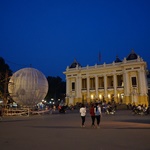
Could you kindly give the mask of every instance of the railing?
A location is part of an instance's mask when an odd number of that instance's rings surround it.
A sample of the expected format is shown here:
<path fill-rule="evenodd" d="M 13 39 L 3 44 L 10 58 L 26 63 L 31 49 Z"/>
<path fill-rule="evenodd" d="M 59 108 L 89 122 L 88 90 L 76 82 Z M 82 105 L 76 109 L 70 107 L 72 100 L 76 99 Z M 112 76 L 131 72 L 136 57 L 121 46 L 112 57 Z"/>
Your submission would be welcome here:
<path fill-rule="evenodd" d="M 104 87 L 100 87 L 97 89 L 104 89 Z"/>
<path fill-rule="evenodd" d="M 126 61 L 128 60 L 123 60 L 122 62 L 118 62 L 118 63 L 113 62 L 109 64 L 103 63 L 105 64 L 100 65 L 96 64 L 93 66 L 89 66 L 87 65 L 86 67 L 82 67 L 78 66 L 75 68 L 71 68 L 67 67 L 66 71 L 82 70 L 91 69 L 97 68 L 110 67 L 115 65 L 116 66 L 120 66 L 121 64 L 130 63 L 139 62 L 143 62 L 143 59 L 141 58 L 139 58 L 134 60 L 130 60 Z"/>
<path fill-rule="evenodd" d="M 18 116 L 29 115 L 29 108 L 24 108 L 20 109 L 16 108 L 7 108 L 3 109 L 3 115 L 6 116 Z"/>
<path fill-rule="evenodd" d="M 117 86 L 117 88 L 124 88 L 124 86 Z"/>

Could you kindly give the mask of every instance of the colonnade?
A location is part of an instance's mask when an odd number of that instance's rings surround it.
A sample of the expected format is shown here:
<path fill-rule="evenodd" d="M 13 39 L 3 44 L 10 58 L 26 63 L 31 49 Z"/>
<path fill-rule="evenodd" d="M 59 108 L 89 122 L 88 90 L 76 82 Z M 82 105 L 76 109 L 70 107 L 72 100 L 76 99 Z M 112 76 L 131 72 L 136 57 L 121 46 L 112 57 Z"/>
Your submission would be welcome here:
<path fill-rule="evenodd" d="M 94 74 L 94 75 L 89 73 L 82 75 L 83 74 L 78 74 L 73 76 L 67 77 L 66 84 L 66 91 L 67 95 L 69 99 L 73 99 L 70 101 L 74 101 L 74 103 L 79 102 L 85 101 L 89 102 L 96 99 L 109 101 L 113 98 L 117 103 L 121 100 L 125 103 L 133 103 L 134 101 L 132 97 L 133 97 L 133 90 L 137 96 L 136 98 L 137 98 L 135 102 L 144 103 L 146 103 L 147 91 L 147 85 L 145 73 L 143 69 L 140 70 L 129 70 L 131 71 L 123 70 L 124 71 L 118 73 L 114 72 L 108 73 Z M 118 75 L 122 75 L 122 86 L 118 86 Z M 133 88 L 132 81 L 132 77 L 135 77 L 137 81 L 137 85 Z M 104 86 L 102 87 L 99 86 L 99 77 L 103 78 Z M 92 87 L 91 89 L 91 78 L 94 78 L 95 84 L 94 82 L 95 87 L 94 88 Z M 82 84 L 83 86 L 82 79 L 86 79 L 86 88 L 83 89 Z M 107 77 L 112 77 L 112 80 L 113 84 L 111 87 Z M 73 81 L 75 84 L 75 90 L 72 91 L 72 85 Z M 144 100 L 141 99 L 145 98 L 144 99 Z"/>

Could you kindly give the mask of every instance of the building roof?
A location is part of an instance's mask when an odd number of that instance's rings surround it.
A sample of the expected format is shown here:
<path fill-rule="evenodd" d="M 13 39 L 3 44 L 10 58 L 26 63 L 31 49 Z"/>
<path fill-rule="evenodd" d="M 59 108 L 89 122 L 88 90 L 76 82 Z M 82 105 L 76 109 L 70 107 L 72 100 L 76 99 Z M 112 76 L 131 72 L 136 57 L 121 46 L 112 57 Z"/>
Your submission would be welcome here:
<path fill-rule="evenodd" d="M 115 63 L 117 63 L 122 62 L 117 55 L 116 58 Z"/>
<path fill-rule="evenodd" d="M 138 58 L 138 56 L 134 51 L 133 49 L 126 59 L 127 60 L 133 60 Z"/>
<path fill-rule="evenodd" d="M 75 58 L 74 61 L 69 67 L 70 68 L 76 68 L 76 66 L 82 67 L 80 64 L 80 62 L 79 64 Z"/>

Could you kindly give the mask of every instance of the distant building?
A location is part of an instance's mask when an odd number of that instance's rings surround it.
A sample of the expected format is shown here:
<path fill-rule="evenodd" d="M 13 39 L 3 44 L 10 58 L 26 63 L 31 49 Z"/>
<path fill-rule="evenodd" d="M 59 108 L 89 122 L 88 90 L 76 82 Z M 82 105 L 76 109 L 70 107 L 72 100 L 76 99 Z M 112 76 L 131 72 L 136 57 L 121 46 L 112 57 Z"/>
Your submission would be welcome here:
<path fill-rule="evenodd" d="M 85 102 L 104 101 L 108 102 L 113 100 L 118 103 L 122 103 L 127 104 L 129 103 L 138 105 L 139 104 L 144 104 L 148 105 L 148 93 L 147 70 L 147 63 L 139 56 L 132 50 L 132 52 L 125 58 L 121 61 L 117 56 L 116 59 L 113 63 L 109 64 L 105 64 L 99 65 L 82 67 L 76 60 L 69 66 L 71 67 L 67 67 L 65 72 L 63 72 L 66 76 L 66 102 L 69 104 L 75 104 L 78 102 Z"/>
<path fill-rule="evenodd" d="M 149 70 L 147 75 L 148 87 L 148 94 L 149 100 L 148 98 L 149 104 L 150 106 L 150 72 Z"/>

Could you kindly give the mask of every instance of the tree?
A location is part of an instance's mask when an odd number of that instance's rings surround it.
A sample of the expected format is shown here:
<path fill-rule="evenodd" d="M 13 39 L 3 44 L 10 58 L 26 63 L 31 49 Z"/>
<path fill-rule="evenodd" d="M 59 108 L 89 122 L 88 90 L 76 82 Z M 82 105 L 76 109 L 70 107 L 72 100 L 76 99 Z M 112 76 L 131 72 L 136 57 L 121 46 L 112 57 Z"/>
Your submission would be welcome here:
<path fill-rule="evenodd" d="M 6 64 L 4 59 L 1 57 L 0 58 L 0 98 L 5 99 L 7 98 L 8 94 L 8 87 L 7 89 L 8 86 L 9 78 L 12 74 L 12 72 L 8 65 L 9 64 Z"/>
<path fill-rule="evenodd" d="M 66 82 L 62 81 L 62 80 L 61 78 L 57 76 L 58 77 L 53 77 L 49 76 L 47 77 L 49 88 L 46 98 L 47 102 L 48 101 L 52 98 L 54 98 L 55 102 L 56 101 L 59 99 L 64 100 L 66 91 Z"/>

